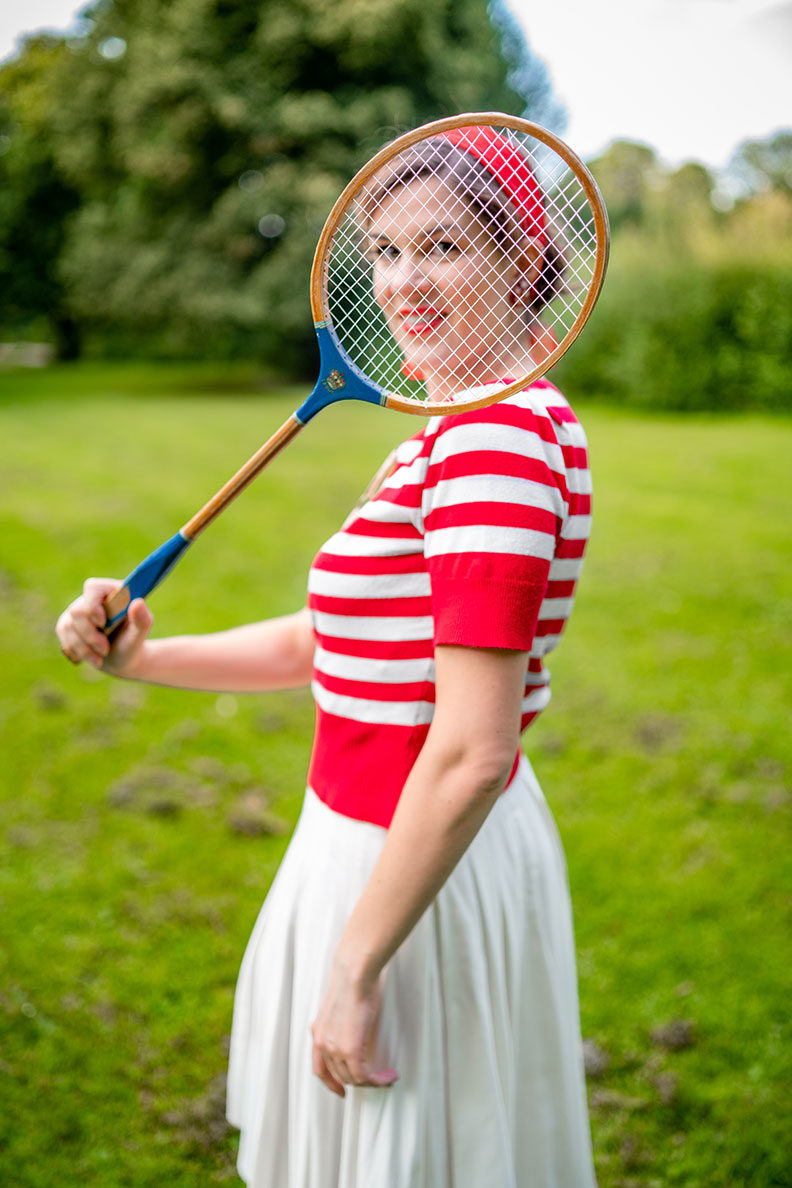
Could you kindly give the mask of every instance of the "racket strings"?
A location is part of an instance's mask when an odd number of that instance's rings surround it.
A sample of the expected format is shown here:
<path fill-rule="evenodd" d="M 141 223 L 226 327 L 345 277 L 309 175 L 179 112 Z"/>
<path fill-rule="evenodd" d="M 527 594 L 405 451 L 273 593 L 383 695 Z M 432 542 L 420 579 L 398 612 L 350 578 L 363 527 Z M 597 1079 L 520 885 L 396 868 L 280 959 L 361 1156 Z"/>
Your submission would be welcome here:
<path fill-rule="evenodd" d="M 581 181 L 562 157 L 535 138 L 503 128 L 503 150 L 468 173 L 453 164 L 464 150 L 438 151 L 439 136 L 430 137 L 390 159 L 353 200 L 331 239 L 324 266 L 326 317 L 338 343 L 352 365 L 389 395 L 407 396 L 428 406 L 440 399 L 462 401 L 484 383 L 511 382 L 530 372 L 531 344 L 544 332 L 560 345 L 573 330 L 596 272 L 597 224 Z M 527 163 L 540 194 L 538 209 L 519 210 L 508 194 L 519 184 L 521 162 Z M 441 396 L 427 388 L 426 376 L 443 370 L 452 377 Z"/>

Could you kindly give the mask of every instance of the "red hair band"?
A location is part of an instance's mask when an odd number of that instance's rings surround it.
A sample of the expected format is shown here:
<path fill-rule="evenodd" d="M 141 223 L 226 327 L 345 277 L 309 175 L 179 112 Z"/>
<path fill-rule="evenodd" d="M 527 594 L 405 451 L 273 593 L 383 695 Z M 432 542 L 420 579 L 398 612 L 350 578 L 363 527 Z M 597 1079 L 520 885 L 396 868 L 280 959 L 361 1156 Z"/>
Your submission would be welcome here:
<path fill-rule="evenodd" d="M 508 195 L 517 211 L 524 234 L 539 241 L 541 248 L 546 245 L 545 215 L 540 189 L 524 156 L 504 135 L 490 126 L 468 126 L 449 130 L 438 134 L 482 163 Z"/>

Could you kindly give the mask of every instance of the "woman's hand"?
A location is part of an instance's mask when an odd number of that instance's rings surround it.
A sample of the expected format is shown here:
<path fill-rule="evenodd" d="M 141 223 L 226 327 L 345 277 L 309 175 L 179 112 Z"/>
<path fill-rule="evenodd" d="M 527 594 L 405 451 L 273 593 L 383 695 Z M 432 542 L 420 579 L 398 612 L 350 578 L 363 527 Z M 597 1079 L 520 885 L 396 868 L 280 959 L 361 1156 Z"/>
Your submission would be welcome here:
<path fill-rule="evenodd" d="M 312 1026 L 313 1044 L 313 1071 L 332 1092 L 343 1098 L 346 1084 L 388 1087 L 399 1077 L 393 1068 L 374 1069 L 371 1065 L 381 1007 L 381 988 L 379 978 L 365 984 L 354 978 L 341 957 L 337 954 L 317 1017 Z"/>
<path fill-rule="evenodd" d="M 58 618 L 56 629 L 62 652 L 74 663 L 88 662 L 96 668 L 122 677 L 135 678 L 139 672 L 149 631 L 153 622 L 153 615 L 144 601 L 140 598 L 132 602 L 126 620 L 111 644 L 101 629 L 107 620 L 104 605 L 105 599 L 119 587 L 119 582 L 112 579 L 90 578 L 85 582 L 83 592 Z"/>

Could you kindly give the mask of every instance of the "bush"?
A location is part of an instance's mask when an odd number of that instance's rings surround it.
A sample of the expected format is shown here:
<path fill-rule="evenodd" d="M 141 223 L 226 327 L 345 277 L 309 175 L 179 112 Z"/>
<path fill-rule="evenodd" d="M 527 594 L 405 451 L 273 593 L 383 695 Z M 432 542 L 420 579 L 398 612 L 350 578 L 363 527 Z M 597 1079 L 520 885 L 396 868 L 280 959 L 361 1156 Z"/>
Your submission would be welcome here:
<path fill-rule="evenodd" d="M 554 379 L 574 393 L 593 393 L 630 405 L 676 410 L 792 410 L 792 269 L 785 263 L 772 264 L 739 260 L 708 261 L 682 256 L 662 261 L 626 253 L 621 261 L 617 253 L 598 306 L 577 343 L 556 370 Z"/>

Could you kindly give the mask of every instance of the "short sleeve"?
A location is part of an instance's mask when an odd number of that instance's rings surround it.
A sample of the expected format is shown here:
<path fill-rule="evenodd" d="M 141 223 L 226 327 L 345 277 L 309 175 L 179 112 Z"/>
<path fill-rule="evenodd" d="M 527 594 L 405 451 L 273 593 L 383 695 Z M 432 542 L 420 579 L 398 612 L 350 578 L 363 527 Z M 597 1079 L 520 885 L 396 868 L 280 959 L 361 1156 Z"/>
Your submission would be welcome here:
<path fill-rule="evenodd" d="M 430 455 L 422 501 L 425 558 L 430 578 L 435 643 L 530 651 L 557 543 L 569 506 L 563 454 L 549 417 L 525 405 L 510 401 L 446 419 L 440 426 Z"/>

